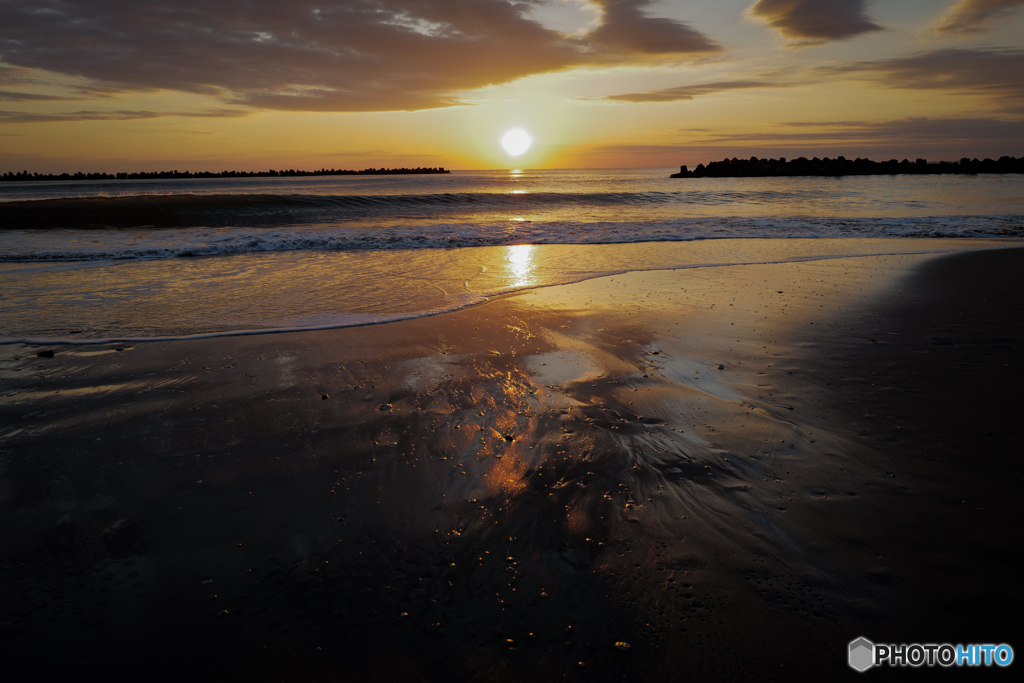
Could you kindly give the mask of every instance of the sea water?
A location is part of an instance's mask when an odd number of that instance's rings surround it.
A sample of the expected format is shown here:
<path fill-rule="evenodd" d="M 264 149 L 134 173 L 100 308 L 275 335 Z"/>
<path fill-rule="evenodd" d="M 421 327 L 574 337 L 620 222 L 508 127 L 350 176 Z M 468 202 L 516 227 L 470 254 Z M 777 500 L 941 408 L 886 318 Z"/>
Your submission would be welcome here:
<path fill-rule="evenodd" d="M 555 171 L 465 171 L 442 175 L 0 183 L 0 341 L 55 340 L 86 342 L 110 339 L 150 339 L 359 325 L 432 314 L 484 301 L 497 294 L 629 271 L 776 262 L 874 254 L 947 251 L 1020 242 L 1024 234 L 1024 176 L 890 176 L 819 178 L 671 179 L 667 169 Z"/>

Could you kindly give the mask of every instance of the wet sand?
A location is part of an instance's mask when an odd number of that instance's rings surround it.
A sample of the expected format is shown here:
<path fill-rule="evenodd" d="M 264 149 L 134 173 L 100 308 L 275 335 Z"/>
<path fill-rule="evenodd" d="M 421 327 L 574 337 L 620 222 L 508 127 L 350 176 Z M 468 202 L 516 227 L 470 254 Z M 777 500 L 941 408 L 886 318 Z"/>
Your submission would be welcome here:
<path fill-rule="evenodd" d="M 806 680 L 857 676 L 846 664 L 846 643 L 861 635 L 877 642 L 1020 642 L 1022 538 L 1019 522 L 1024 249 L 948 255 L 908 255 L 637 273 L 524 292 L 432 318 L 343 330 L 130 345 L 52 347 L 54 358 L 37 358 L 38 347 L 0 346 L 0 654 L 13 678 L 261 680 Z"/>

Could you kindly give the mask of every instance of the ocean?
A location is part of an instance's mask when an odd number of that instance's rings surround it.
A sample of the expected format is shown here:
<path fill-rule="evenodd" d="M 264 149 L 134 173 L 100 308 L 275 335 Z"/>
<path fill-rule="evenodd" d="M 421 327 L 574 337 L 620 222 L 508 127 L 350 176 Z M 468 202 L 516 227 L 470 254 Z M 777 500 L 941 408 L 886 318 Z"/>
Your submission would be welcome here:
<path fill-rule="evenodd" d="M 671 168 L 669 169 L 460 171 L 445 175 L 0 183 L 0 342 L 96 343 L 109 340 L 162 339 L 365 325 L 450 311 L 516 290 L 561 284 L 630 271 L 796 261 L 863 255 L 954 251 L 999 243 L 1016 246 L 1024 235 L 1024 177 L 1016 175 L 797 178 L 670 179 Z"/>

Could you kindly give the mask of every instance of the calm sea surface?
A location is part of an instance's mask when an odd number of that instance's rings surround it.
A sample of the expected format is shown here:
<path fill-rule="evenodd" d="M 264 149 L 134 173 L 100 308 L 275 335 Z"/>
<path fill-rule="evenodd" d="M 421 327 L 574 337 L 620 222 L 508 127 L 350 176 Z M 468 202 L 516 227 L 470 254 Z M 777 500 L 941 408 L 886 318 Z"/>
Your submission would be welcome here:
<path fill-rule="evenodd" d="M 0 339 L 90 340 L 170 337 L 365 324 L 452 310 L 503 292 L 633 270 L 789 261 L 866 254 L 944 251 L 1021 242 L 1024 232 L 1024 176 L 886 176 L 838 178 L 670 179 L 668 169 L 634 170 L 454 172 L 450 175 L 25 183 L 0 183 Z"/>

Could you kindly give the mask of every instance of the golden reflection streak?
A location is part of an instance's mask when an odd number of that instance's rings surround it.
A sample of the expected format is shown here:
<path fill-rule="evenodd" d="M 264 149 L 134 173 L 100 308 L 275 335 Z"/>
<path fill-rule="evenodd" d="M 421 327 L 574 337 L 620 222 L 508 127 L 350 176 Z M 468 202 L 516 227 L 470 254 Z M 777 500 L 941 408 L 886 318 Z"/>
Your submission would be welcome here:
<path fill-rule="evenodd" d="M 495 461 L 487 473 L 486 485 L 489 495 L 493 497 L 504 496 L 507 500 L 514 497 L 526 490 L 526 476 L 530 470 L 530 465 L 526 458 L 522 443 L 514 443 L 501 451 L 500 457 L 495 457 Z M 500 443 L 495 446 L 495 451 L 492 455 L 497 456 L 498 452 L 502 447 Z"/>
<path fill-rule="evenodd" d="M 513 286 L 526 286 L 532 284 L 531 274 L 534 268 L 533 257 L 534 245 L 515 245 L 506 248 L 505 258 L 508 265 Z"/>

